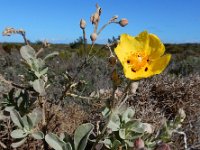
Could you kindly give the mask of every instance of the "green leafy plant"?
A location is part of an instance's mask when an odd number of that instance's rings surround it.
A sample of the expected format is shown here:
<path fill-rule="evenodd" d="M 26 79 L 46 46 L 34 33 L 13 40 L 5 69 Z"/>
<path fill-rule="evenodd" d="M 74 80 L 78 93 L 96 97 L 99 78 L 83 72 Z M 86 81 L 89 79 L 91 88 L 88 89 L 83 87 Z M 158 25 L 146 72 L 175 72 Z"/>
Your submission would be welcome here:
<path fill-rule="evenodd" d="M 128 107 L 125 105 L 120 106 L 122 107 L 118 107 L 111 112 L 111 110 L 110 109 L 106 107 L 102 113 L 104 117 L 108 117 L 107 132 L 107 134 L 105 134 L 104 140 L 99 141 L 100 143 L 104 143 L 105 146 L 110 149 L 115 149 L 115 148 L 120 146 L 126 148 L 135 146 L 133 144 L 135 139 L 136 139 L 143 136 L 143 135 L 152 133 L 153 132 L 153 128 L 150 124 L 146 123 L 142 123 L 139 119 L 134 119 L 135 109 L 132 107 Z"/>
<path fill-rule="evenodd" d="M 45 136 L 45 139 L 48 144 L 56 150 L 84 150 L 87 144 L 87 142 L 92 131 L 93 131 L 94 127 L 91 123 L 86 123 L 81 125 L 76 129 L 74 134 L 74 138 L 72 140 L 71 137 L 66 133 L 62 133 L 59 137 L 54 134 L 50 133 Z"/>
<path fill-rule="evenodd" d="M 21 146 L 27 139 L 29 135 L 30 136 L 34 138 L 39 140 L 44 138 L 44 134 L 40 131 L 36 130 L 36 127 L 41 120 L 42 118 L 42 114 L 41 110 L 36 108 L 36 109 L 32 111 L 32 113 L 25 115 L 22 118 L 21 116 L 18 111 L 17 111 L 14 109 L 10 110 L 10 115 L 11 119 L 13 122 L 18 128 L 12 131 L 11 133 L 11 137 L 18 140 L 18 141 L 14 143 L 13 142 L 11 146 L 14 148 Z"/>

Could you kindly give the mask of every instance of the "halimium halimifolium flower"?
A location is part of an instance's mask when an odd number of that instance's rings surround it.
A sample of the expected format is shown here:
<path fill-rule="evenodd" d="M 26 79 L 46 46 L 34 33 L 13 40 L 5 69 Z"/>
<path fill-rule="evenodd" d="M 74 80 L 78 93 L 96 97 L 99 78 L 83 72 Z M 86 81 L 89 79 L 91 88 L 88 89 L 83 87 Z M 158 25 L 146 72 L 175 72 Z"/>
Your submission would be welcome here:
<path fill-rule="evenodd" d="M 171 54 L 165 54 L 164 56 L 165 49 L 164 45 L 156 35 L 152 34 L 150 34 L 146 31 L 142 32 L 138 35 L 139 36 L 133 37 L 127 34 L 123 34 L 120 36 L 120 40 L 116 48 L 115 47 L 115 52 L 117 56 L 123 67 L 124 73 L 126 77 L 132 80 L 137 80 L 155 75 L 155 74 L 159 74 L 165 69 L 169 62 L 171 58 Z"/>

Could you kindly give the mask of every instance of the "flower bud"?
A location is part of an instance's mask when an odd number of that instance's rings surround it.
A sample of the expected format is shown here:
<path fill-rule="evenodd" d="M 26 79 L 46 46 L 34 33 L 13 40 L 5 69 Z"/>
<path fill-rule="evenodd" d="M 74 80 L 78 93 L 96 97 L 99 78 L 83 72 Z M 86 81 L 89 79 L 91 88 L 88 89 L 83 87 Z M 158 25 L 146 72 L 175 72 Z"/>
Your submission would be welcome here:
<path fill-rule="evenodd" d="M 100 17 L 99 13 L 95 12 L 90 18 L 90 22 L 91 20 L 92 24 L 96 24 L 95 25 L 99 22 L 100 18 Z"/>
<path fill-rule="evenodd" d="M 141 149 L 145 148 L 144 141 L 140 138 L 139 138 L 135 140 L 134 145 L 136 149 Z"/>
<path fill-rule="evenodd" d="M 85 29 L 86 25 L 86 21 L 83 19 L 81 19 L 80 22 L 80 27 L 81 29 Z"/>
<path fill-rule="evenodd" d="M 128 20 L 126 18 L 122 18 L 119 22 L 120 26 L 123 27 L 127 25 L 128 24 Z"/>
<path fill-rule="evenodd" d="M 114 66 L 116 64 L 117 60 L 115 56 L 113 55 L 112 54 L 109 58 L 109 62 L 110 66 Z"/>
<path fill-rule="evenodd" d="M 92 33 L 90 36 L 90 38 L 92 42 L 96 41 L 97 37 L 97 34 L 96 33 Z"/>

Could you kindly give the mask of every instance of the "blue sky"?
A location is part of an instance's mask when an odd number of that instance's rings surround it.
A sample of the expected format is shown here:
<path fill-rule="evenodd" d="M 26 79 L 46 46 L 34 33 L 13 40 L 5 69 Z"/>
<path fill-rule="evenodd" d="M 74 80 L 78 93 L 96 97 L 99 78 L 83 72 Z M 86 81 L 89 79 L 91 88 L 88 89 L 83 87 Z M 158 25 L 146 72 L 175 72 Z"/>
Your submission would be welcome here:
<path fill-rule="evenodd" d="M 113 36 L 117 36 L 123 33 L 127 33 L 134 36 L 144 30 L 146 30 L 159 36 L 163 42 L 171 43 L 200 42 L 200 0 L 123 0 L 58 0 L 1 0 L 0 26 L 0 30 L 3 31 L 5 27 L 13 27 L 17 29 L 22 28 L 27 32 L 27 38 L 34 42 L 34 41 L 48 39 L 50 42 L 59 43 L 57 42 L 68 43 L 73 41 L 83 34 L 79 27 L 79 22 L 82 17 L 87 21 L 87 26 L 86 31 L 88 38 L 93 29 L 89 19 L 91 15 L 95 10 L 95 4 L 98 3 L 102 8 L 100 27 L 108 21 L 113 15 L 117 15 L 121 18 L 127 18 L 129 21 L 129 25 L 123 28 L 116 24 L 112 24 L 105 29 L 100 36 L 97 43 L 103 43 L 107 42 L 107 39 Z M 8 37 L 0 36 L 0 42 L 23 41 L 19 35 L 15 35 Z"/>

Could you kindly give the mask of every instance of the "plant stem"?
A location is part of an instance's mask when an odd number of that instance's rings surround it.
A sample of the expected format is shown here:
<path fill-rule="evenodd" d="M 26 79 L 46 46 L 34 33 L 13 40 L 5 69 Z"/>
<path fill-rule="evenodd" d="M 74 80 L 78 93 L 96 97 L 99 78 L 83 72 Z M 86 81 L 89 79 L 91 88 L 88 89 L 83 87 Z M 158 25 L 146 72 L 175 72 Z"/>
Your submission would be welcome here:
<path fill-rule="evenodd" d="M 84 47 L 84 54 L 86 51 L 86 39 L 87 41 L 86 37 L 86 33 L 84 28 L 82 29 L 83 33 L 83 37 Z"/>
<path fill-rule="evenodd" d="M 21 33 L 22 36 L 26 45 L 29 45 L 29 43 L 26 37 L 25 33 Z"/>
<path fill-rule="evenodd" d="M 100 135 L 97 136 L 97 139 L 95 143 L 93 144 L 92 149 L 93 150 L 95 149 L 95 147 L 102 138 L 104 138 L 106 130 L 110 121 L 111 121 L 113 113 L 115 109 L 115 100 L 114 102 L 115 98 L 115 92 L 117 88 L 114 84 L 113 86 L 113 90 L 111 98 L 110 97 L 111 102 L 110 106 L 111 108 L 110 114 L 108 119 L 102 130 Z"/>
<path fill-rule="evenodd" d="M 42 131 L 45 135 L 47 131 L 46 114 L 46 106 L 45 108 L 46 104 L 46 100 L 45 97 L 41 96 L 40 95 L 38 99 L 40 104 L 41 104 L 42 110 Z M 41 140 L 43 141 L 44 150 L 48 150 L 48 143 L 44 140 L 46 139 Z"/>
<path fill-rule="evenodd" d="M 131 80 L 130 80 L 127 85 L 124 91 L 123 90 L 123 94 L 120 100 L 118 101 L 117 106 L 118 108 L 122 106 L 122 104 L 124 104 L 127 99 L 127 97 L 126 99 L 127 93 L 129 89 L 132 82 Z"/>

